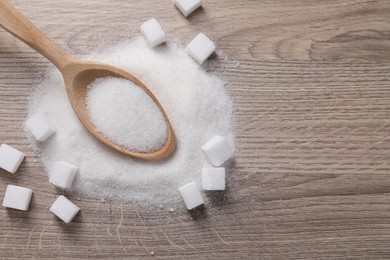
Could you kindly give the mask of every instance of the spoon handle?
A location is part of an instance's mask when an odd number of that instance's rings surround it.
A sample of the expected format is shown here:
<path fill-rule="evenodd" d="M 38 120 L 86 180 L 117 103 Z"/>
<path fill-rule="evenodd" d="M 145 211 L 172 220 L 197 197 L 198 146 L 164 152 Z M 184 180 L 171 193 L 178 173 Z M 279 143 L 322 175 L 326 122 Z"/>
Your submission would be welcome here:
<path fill-rule="evenodd" d="M 6 0 L 0 0 L 0 26 L 40 53 L 53 63 L 57 68 L 61 70 L 68 64 L 72 62 L 72 57 L 67 54 L 63 51 L 45 35 L 31 22 L 21 13 Z"/>

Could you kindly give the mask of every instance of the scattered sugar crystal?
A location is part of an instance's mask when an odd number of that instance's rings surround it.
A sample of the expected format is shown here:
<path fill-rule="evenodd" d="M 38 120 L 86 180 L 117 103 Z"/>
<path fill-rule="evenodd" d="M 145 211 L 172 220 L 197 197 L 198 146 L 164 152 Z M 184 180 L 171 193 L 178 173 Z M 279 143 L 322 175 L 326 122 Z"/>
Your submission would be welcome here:
<path fill-rule="evenodd" d="M 55 130 L 51 125 L 48 119 L 43 114 L 39 113 L 34 115 L 27 120 L 25 124 L 27 128 L 37 140 L 42 142 L 44 141 L 52 135 L 55 131 Z"/>
<path fill-rule="evenodd" d="M 66 223 L 70 223 L 76 215 L 80 210 L 81 209 L 68 199 L 65 196 L 61 195 L 56 200 L 52 205 L 50 208 L 50 211 Z"/>
<path fill-rule="evenodd" d="M 133 151 L 148 152 L 157 150 L 163 146 L 166 141 L 168 134 L 168 127 L 161 111 L 152 99 L 139 87 L 132 82 L 122 78 L 109 77 L 105 78 L 100 78 L 91 83 L 88 88 L 87 95 L 87 105 L 90 116 L 97 130 L 102 133 L 106 137 L 115 143 L 124 146 Z"/>
<path fill-rule="evenodd" d="M 206 168 L 202 168 L 202 188 L 205 190 L 225 190 L 225 168 L 223 167 L 210 167 Z"/>
<path fill-rule="evenodd" d="M 186 50 L 186 52 L 194 59 L 200 64 L 202 64 L 215 50 L 215 45 L 207 36 L 202 33 L 200 33 L 187 45 Z"/>
<path fill-rule="evenodd" d="M 25 156 L 25 154 L 14 148 L 13 147 L 6 144 L 2 144 L 0 147 L 0 168 L 1 168 L 11 173 L 15 173 L 19 167 Z"/>
<path fill-rule="evenodd" d="M 194 181 L 180 187 L 179 191 L 184 202 L 188 210 L 190 210 L 203 204 L 204 204 L 204 201 L 200 191 L 197 185 Z"/>
<path fill-rule="evenodd" d="M 154 47 L 163 43 L 166 41 L 166 35 L 161 26 L 155 18 L 153 18 L 145 22 L 141 25 L 141 32 L 144 37 L 147 41 L 150 46 Z"/>
<path fill-rule="evenodd" d="M 5 193 L 2 206 L 4 207 L 11 208 L 24 211 L 27 211 L 29 207 L 33 191 L 31 189 L 23 187 L 12 185 L 8 185 Z"/>
<path fill-rule="evenodd" d="M 186 17 L 201 6 L 201 0 L 174 0 L 174 5 L 180 10 L 182 14 Z"/>
<path fill-rule="evenodd" d="M 201 183 L 201 167 L 211 166 L 207 159 L 201 152 L 201 146 L 217 134 L 225 136 L 230 147 L 234 148 L 234 129 L 232 121 L 232 103 L 224 87 L 224 82 L 216 74 L 207 72 L 193 61 L 182 48 L 169 44 L 164 48 L 156 50 L 150 48 L 142 37 L 133 41 L 112 47 L 108 50 L 84 58 L 114 65 L 132 73 L 145 83 L 157 97 L 167 114 L 175 132 L 178 142 L 175 152 L 165 161 L 147 162 L 114 152 L 98 141 L 86 131 L 75 115 L 69 103 L 61 74 L 54 68 L 46 73 L 43 81 L 36 87 L 29 104 L 29 114 L 44 113 L 51 121 L 57 132 L 47 142 L 41 143 L 31 138 L 29 139 L 39 155 L 48 173 L 56 161 L 66 161 L 78 166 L 79 171 L 70 190 L 100 199 L 105 198 L 136 202 L 143 205 L 172 205 L 182 200 L 177 190 L 182 184 L 194 181 Z"/>
<path fill-rule="evenodd" d="M 233 150 L 228 144 L 225 137 L 218 135 L 216 135 L 205 144 L 202 146 L 202 150 L 209 160 L 214 166 L 220 166 L 233 156 Z"/>
<path fill-rule="evenodd" d="M 58 187 L 63 188 L 61 189 L 66 189 L 70 188 L 72 184 L 78 170 L 78 167 L 75 166 L 71 164 L 61 161 L 55 163 L 52 169 L 49 174 L 50 178 L 49 177 L 49 182 Z"/>

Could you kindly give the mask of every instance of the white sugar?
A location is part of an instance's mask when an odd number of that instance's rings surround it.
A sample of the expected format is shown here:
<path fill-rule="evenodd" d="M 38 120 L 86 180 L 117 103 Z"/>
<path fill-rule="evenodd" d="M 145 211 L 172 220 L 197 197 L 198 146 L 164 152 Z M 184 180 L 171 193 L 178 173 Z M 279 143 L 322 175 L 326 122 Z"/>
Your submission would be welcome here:
<path fill-rule="evenodd" d="M 141 32 L 144 37 L 152 48 L 156 46 L 161 44 L 166 41 L 166 35 L 158 21 L 154 18 L 153 18 L 141 24 Z"/>
<path fill-rule="evenodd" d="M 128 148 L 133 151 L 146 152 L 158 150 L 166 141 L 168 133 L 168 129 L 162 113 L 152 99 L 139 87 L 132 82 L 121 78 L 108 77 L 106 78 L 100 78 L 91 83 L 88 88 L 87 97 L 87 105 L 91 119 L 99 132 L 115 143 Z"/>
<path fill-rule="evenodd" d="M 212 167 L 201 150 L 201 146 L 216 135 L 224 136 L 230 147 L 234 148 L 234 136 L 232 118 L 232 104 L 226 92 L 223 81 L 217 76 L 207 72 L 192 59 L 183 49 L 170 44 L 154 49 L 150 48 L 144 39 L 140 38 L 132 42 L 113 47 L 107 51 L 87 57 L 86 58 L 108 63 L 132 72 L 146 84 L 160 101 L 170 120 L 178 141 L 176 150 L 167 160 L 152 162 L 132 158 L 113 151 L 98 141 L 85 130 L 76 117 L 69 103 L 61 76 L 57 70 L 47 71 L 45 80 L 38 85 L 30 100 L 29 115 L 40 113 L 46 114 L 57 133 L 42 143 L 31 137 L 30 141 L 40 154 L 40 158 L 49 172 L 56 161 L 64 161 L 78 166 L 79 170 L 71 189 L 76 192 L 99 198 L 112 198 L 144 204 L 163 205 L 181 202 L 181 198 L 177 188 L 194 180 L 201 187 L 201 175 L 202 167 Z"/>
<path fill-rule="evenodd" d="M 13 174 L 17 171 L 20 165 L 25 157 L 25 154 L 11 146 L 6 144 L 1 144 L 0 147 L 0 168 L 1 168 Z"/>
<path fill-rule="evenodd" d="M 177 8 L 182 12 L 185 17 L 186 17 L 194 11 L 201 6 L 201 0 L 174 0 L 174 3 Z"/>
<path fill-rule="evenodd" d="M 3 207 L 11 208 L 19 210 L 26 211 L 28 210 L 33 192 L 31 189 L 23 187 L 12 185 L 8 185 L 5 192 L 3 202 Z"/>

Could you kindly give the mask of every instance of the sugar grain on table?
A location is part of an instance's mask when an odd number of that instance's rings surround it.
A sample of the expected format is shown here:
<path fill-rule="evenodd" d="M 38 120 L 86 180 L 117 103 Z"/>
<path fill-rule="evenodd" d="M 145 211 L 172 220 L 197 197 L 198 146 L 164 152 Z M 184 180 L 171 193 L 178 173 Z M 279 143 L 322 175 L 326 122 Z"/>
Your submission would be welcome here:
<path fill-rule="evenodd" d="M 208 167 L 202 169 L 202 186 L 203 190 L 207 190 L 211 191 L 216 190 L 225 190 L 225 185 L 226 187 L 225 180 L 225 168 L 223 167 Z"/>
<path fill-rule="evenodd" d="M 142 37 L 131 42 L 119 45 L 86 58 L 114 65 L 132 73 L 147 85 L 160 102 L 170 120 L 178 141 L 175 152 L 165 161 L 148 162 L 117 153 L 97 140 L 81 124 L 74 113 L 67 97 L 61 75 L 54 69 L 47 72 L 43 81 L 36 87 L 29 104 L 29 115 L 43 113 L 48 117 L 56 130 L 55 134 L 42 143 L 30 138 L 32 145 L 37 150 L 44 165 L 49 173 L 56 161 L 63 161 L 80 167 L 70 190 L 98 198 L 114 198 L 126 201 L 133 201 L 145 205 L 160 205 L 181 202 L 180 192 L 176 189 L 194 180 L 200 187 L 202 168 L 212 166 L 201 151 L 201 146 L 217 134 L 223 136 L 231 149 L 234 149 L 234 129 L 232 121 L 232 104 L 225 88 L 225 82 L 219 78 L 217 74 L 208 72 L 193 61 L 183 49 L 174 44 L 168 44 L 163 48 L 151 49 Z M 149 121 L 159 115 L 158 111 L 151 113 L 151 108 L 142 101 L 144 109 L 137 112 L 130 110 L 133 105 L 124 103 L 138 101 L 133 99 L 138 89 L 127 82 L 117 82 L 110 94 L 103 88 L 95 93 L 104 96 L 95 98 L 101 102 L 95 120 L 102 120 L 100 115 L 107 113 L 105 121 L 99 123 L 107 133 L 114 130 L 115 123 L 125 120 L 130 123 L 130 115 L 136 116 L 135 120 L 146 120 L 143 126 L 137 124 L 136 130 L 142 129 L 148 134 L 138 133 L 138 138 L 129 137 L 132 143 L 141 141 L 136 139 L 149 138 L 144 144 L 145 149 L 151 149 L 158 146 L 158 140 L 162 141 L 160 129 L 165 129 L 160 117 L 157 123 Z M 118 110 L 112 111 L 107 106 L 115 100 L 114 105 Z M 151 129 L 144 128 L 148 123 L 152 125 Z M 119 132 L 126 128 L 119 127 Z"/>

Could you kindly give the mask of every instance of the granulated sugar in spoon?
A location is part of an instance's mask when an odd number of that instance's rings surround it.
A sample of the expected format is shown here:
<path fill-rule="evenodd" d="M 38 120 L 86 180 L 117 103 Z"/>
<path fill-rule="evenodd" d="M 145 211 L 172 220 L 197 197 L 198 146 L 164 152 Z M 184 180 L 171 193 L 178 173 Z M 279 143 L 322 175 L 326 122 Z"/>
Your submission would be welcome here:
<path fill-rule="evenodd" d="M 0 26 L 18 38 L 41 54 L 53 63 L 60 71 L 63 77 L 68 97 L 76 115 L 87 130 L 103 143 L 122 153 L 138 158 L 149 160 L 157 160 L 166 158 L 173 152 L 176 146 L 176 138 L 173 130 L 166 113 L 157 99 L 148 88 L 138 79 L 130 73 L 116 67 L 96 62 L 86 61 L 74 58 L 67 54 L 58 47 L 33 24 L 6 0 L 0 0 Z M 98 131 L 91 120 L 86 103 L 87 88 L 95 79 L 111 77 L 123 78 L 131 81 L 145 92 L 154 102 L 162 113 L 167 125 L 168 133 L 166 141 L 159 149 L 148 152 L 142 152 L 130 149 L 120 144 L 115 143 Z"/>

